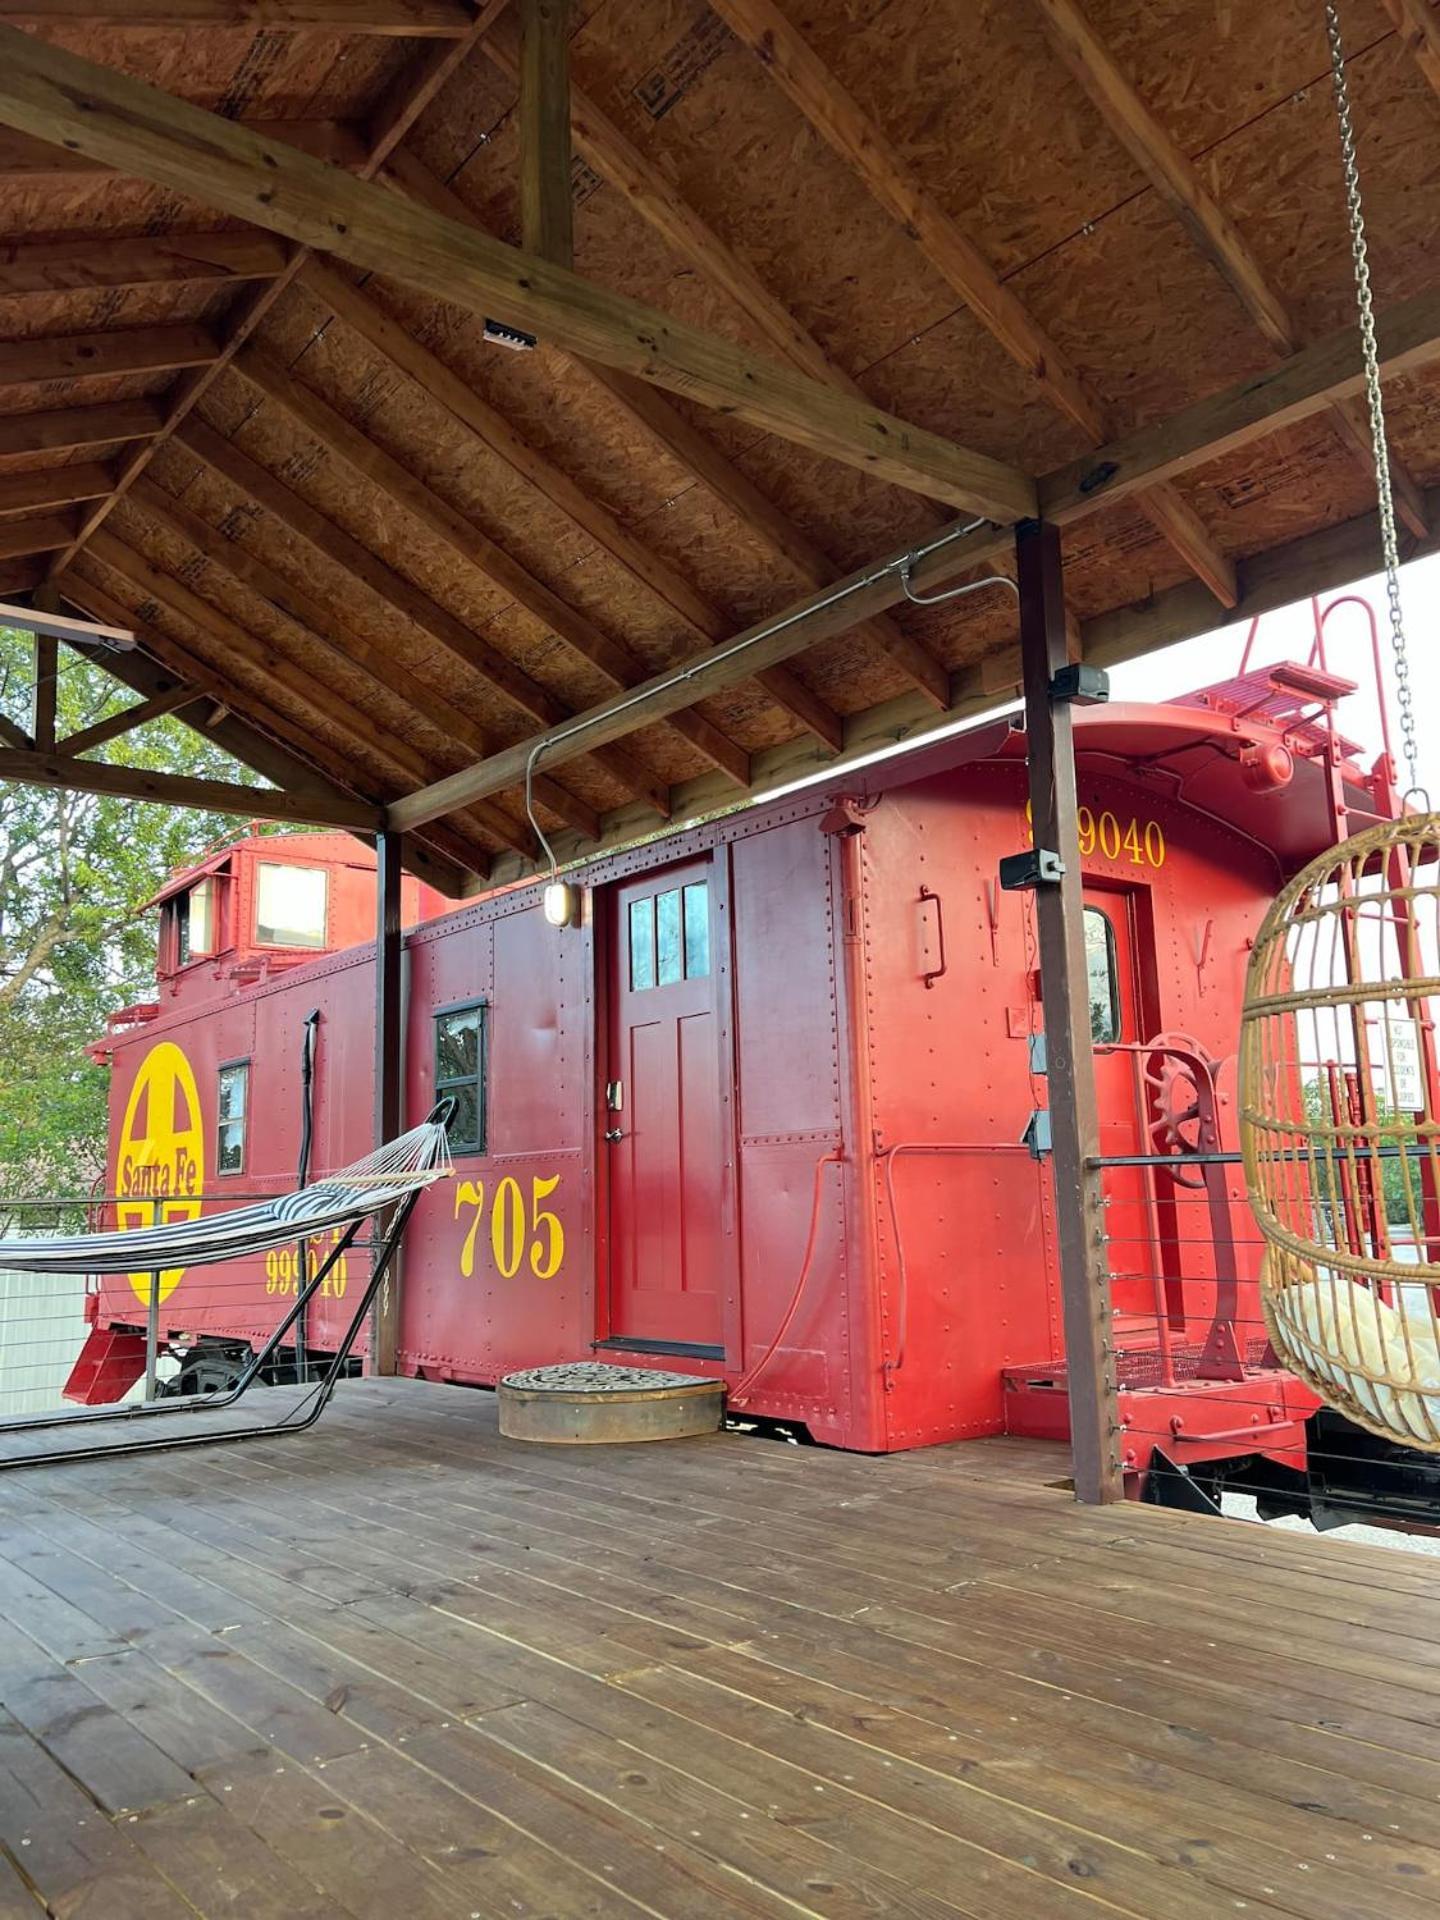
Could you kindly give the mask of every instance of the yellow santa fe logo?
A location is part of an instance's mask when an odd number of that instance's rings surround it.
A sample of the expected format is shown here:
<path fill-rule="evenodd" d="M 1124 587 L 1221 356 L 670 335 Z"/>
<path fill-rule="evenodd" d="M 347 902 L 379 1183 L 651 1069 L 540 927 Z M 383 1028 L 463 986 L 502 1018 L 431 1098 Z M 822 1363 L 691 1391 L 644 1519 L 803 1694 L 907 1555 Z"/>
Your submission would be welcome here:
<path fill-rule="evenodd" d="M 199 1099 L 193 1070 L 183 1051 L 171 1041 L 154 1045 L 141 1064 L 127 1103 L 116 1166 L 117 1226 L 124 1231 L 166 1222 L 194 1219 L 200 1216 L 204 1181 L 204 1138 Z M 179 1283 L 184 1270 L 176 1267 L 159 1273 L 159 1298 L 164 1301 Z M 143 1304 L 149 1304 L 152 1275 L 142 1272 L 129 1274 L 132 1289 Z"/>

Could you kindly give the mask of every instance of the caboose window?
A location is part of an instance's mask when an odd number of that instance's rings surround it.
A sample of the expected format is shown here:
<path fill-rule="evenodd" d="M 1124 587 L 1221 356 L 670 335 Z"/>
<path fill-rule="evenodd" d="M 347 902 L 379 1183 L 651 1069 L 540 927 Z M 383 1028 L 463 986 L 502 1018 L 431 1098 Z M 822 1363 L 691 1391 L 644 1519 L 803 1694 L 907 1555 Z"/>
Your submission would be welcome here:
<path fill-rule="evenodd" d="M 257 944 L 284 947 L 323 948 L 326 941 L 327 875 L 324 869 L 262 862 L 258 866 L 256 932 Z"/>
<path fill-rule="evenodd" d="M 212 875 L 201 881 L 174 901 L 176 965 L 183 966 L 194 959 L 213 955 L 217 949 L 217 883 Z"/>
<path fill-rule="evenodd" d="M 1083 911 L 1092 1040 L 1096 1045 L 1118 1042 L 1121 1037 L 1121 1020 L 1116 939 L 1113 925 L 1107 914 L 1097 907 L 1087 906 Z"/>
<path fill-rule="evenodd" d="M 485 1151 L 485 1007 L 478 1003 L 444 1011 L 435 1016 L 435 1092 L 437 1099 L 448 1096 L 456 1101 L 455 1111 L 448 1128 L 448 1138 L 453 1151 L 479 1153 Z"/>
<path fill-rule="evenodd" d="M 219 1068 L 217 1102 L 217 1170 L 220 1175 L 237 1174 L 244 1171 L 248 1100 L 249 1060 L 224 1064 Z"/>

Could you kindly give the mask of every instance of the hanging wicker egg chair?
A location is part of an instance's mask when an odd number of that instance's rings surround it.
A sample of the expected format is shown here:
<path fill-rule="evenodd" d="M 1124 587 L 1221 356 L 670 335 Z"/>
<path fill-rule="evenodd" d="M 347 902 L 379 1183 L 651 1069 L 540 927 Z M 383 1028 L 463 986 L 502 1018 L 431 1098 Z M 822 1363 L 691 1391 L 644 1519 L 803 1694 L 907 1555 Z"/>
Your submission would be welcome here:
<path fill-rule="evenodd" d="M 1366 1429 L 1400 1443 L 1440 1452 L 1440 1116 L 1436 1110 L 1433 1003 L 1440 990 L 1440 815 L 1424 814 L 1369 829 L 1313 861 L 1279 896 L 1262 925 L 1250 961 L 1240 1047 L 1240 1128 L 1251 1205 L 1266 1243 L 1260 1292 L 1266 1324 L 1277 1355 L 1326 1402 Z"/>

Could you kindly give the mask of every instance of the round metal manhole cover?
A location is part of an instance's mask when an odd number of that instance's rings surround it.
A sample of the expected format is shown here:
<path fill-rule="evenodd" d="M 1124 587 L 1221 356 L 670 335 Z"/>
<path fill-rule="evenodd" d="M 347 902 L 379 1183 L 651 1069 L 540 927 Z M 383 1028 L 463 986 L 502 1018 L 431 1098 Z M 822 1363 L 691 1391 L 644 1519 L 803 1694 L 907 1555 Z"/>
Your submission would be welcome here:
<path fill-rule="evenodd" d="M 518 1371 L 505 1376 L 501 1383 L 503 1387 L 524 1392 L 582 1393 L 655 1391 L 669 1392 L 688 1387 L 718 1387 L 721 1383 L 712 1377 L 586 1361 L 550 1365 Z"/>

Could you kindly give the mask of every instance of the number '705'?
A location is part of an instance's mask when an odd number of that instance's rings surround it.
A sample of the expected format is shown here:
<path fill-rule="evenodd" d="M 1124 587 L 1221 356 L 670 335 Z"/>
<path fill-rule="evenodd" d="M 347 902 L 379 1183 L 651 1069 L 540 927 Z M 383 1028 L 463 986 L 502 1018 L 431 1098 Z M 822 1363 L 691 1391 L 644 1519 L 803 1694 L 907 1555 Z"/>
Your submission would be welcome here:
<path fill-rule="evenodd" d="M 495 1268 L 504 1279 L 514 1278 L 527 1258 L 530 1272 L 539 1280 L 549 1280 L 558 1273 L 564 1257 L 565 1240 L 563 1224 L 556 1214 L 540 1204 L 554 1194 L 560 1183 L 560 1176 L 531 1176 L 528 1206 L 519 1182 L 507 1174 L 495 1186 L 489 1210 L 489 1242 Z M 487 1192 L 486 1182 L 465 1180 L 456 1186 L 453 1218 L 459 1219 L 468 1207 L 473 1213 L 460 1250 L 460 1271 L 464 1278 L 474 1275 L 477 1240 L 486 1210 Z"/>

